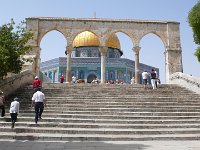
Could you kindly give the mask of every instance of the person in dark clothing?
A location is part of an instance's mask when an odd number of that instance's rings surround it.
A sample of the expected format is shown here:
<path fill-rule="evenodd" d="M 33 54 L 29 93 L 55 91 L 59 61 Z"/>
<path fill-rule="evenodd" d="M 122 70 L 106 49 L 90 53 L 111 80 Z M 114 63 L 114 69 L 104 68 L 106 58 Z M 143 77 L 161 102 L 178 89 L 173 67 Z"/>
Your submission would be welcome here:
<path fill-rule="evenodd" d="M 151 81 L 152 87 L 153 89 L 157 89 L 156 85 L 155 81 L 156 83 L 156 73 L 154 69 L 152 69 L 151 74 Z"/>
<path fill-rule="evenodd" d="M 15 97 L 13 102 L 11 102 L 10 109 L 9 113 L 10 111 L 10 113 L 12 125 L 11 127 L 14 128 L 15 122 L 17 121 L 17 117 L 19 113 L 19 104 L 17 96 L 16 99 Z"/>
<path fill-rule="evenodd" d="M 0 105 L 1 113 L 1 117 L 4 117 L 5 115 L 5 106 L 4 105 L 5 99 L 4 95 L 2 91 L 0 91 Z"/>

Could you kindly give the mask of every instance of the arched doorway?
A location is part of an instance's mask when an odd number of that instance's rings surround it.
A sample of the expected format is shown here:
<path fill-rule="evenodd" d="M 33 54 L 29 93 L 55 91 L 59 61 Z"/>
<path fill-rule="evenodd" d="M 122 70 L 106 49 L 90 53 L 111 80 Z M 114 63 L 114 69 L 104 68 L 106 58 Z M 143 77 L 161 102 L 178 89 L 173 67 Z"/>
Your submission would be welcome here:
<path fill-rule="evenodd" d="M 93 80 L 97 78 L 97 76 L 93 74 L 90 74 L 87 78 L 87 83 L 91 83 Z"/>

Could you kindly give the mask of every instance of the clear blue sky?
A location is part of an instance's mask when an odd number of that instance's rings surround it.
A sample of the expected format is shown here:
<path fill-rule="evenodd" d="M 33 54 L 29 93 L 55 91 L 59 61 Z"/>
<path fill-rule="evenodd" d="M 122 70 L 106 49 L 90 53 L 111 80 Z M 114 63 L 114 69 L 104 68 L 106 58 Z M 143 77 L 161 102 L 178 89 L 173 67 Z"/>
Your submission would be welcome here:
<path fill-rule="evenodd" d="M 198 46 L 193 43 L 193 34 L 191 29 L 188 24 L 187 19 L 188 13 L 198 0 L 185 0 L 187 1 L 179 0 L 16 0 L 4 0 L 6 1 L 1 0 L 0 19 L 0 25 L 10 22 L 10 20 L 12 17 L 17 24 L 21 21 L 28 17 L 38 16 L 39 17 L 58 17 L 81 18 L 92 18 L 95 12 L 97 18 L 131 19 L 150 20 L 170 20 L 180 22 L 181 43 L 183 60 L 183 69 L 184 73 L 191 74 L 195 76 L 200 76 L 200 64 L 194 55 L 195 50 Z M 164 76 L 165 72 L 164 67 L 164 46 L 161 40 L 156 36 L 152 34 L 145 36 L 142 40 L 141 45 L 140 58 L 140 62 L 160 68 L 161 82 L 165 80 Z M 66 56 L 64 54 L 66 43 L 65 39 L 60 33 L 56 32 L 49 32 L 43 39 L 40 45 L 42 49 L 41 56 L 42 61 L 48 60 L 53 58 Z M 124 57 L 134 60 L 132 49 L 133 45 L 130 40 L 127 36 L 122 34 L 118 34 L 120 41 L 122 50 L 124 51 Z"/>

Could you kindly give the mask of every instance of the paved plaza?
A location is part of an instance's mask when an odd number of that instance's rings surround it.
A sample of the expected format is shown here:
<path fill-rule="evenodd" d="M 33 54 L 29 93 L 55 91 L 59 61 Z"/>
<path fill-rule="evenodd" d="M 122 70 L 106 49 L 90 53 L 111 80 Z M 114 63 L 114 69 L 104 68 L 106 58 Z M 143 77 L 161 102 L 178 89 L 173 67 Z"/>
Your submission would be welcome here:
<path fill-rule="evenodd" d="M 1 140 L 0 143 L 0 150 L 200 150 L 200 142 L 198 141 L 123 141 L 103 142 L 76 142 L 72 141 L 62 142 L 51 142 L 21 141 L 17 141 L 13 140 L 7 141 Z"/>

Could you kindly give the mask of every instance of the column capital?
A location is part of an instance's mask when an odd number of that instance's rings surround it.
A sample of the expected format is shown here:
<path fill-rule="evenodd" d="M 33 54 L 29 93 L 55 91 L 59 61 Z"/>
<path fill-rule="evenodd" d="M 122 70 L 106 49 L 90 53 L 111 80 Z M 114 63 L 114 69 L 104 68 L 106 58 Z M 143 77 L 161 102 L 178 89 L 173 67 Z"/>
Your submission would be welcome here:
<path fill-rule="evenodd" d="M 66 45 L 66 49 L 65 54 L 68 55 L 66 54 L 71 54 L 72 53 L 72 49 L 73 49 L 72 45 L 68 45 L 67 47 Z"/>
<path fill-rule="evenodd" d="M 99 50 L 101 53 L 101 55 L 106 55 L 108 47 L 104 46 L 99 46 Z"/>
<path fill-rule="evenodd" d="M 136 46 L 132 48 L 135 53 L 138 54 L 141 48 L 142 47 Z"/>

